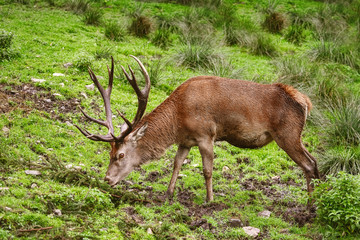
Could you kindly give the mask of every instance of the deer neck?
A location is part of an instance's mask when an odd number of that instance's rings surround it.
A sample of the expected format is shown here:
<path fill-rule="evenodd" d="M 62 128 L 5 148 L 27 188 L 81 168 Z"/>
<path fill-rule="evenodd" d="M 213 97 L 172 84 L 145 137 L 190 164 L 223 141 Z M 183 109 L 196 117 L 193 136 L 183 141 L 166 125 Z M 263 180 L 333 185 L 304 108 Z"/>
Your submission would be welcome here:
<path fill-rule="evenodd" d="M 145 116 L 143 118 L 139 124 L 141 126 L 147 122 L 148 126 L 144 135 L 138 142 L 138 149 L 142 158 L 141 163 L 160 158 L 170 146 L 176 142 L 176 129 L 177 125 L 176 114 L 173 105 L 165 101 L 165 102 L 152 111 L 152 112 Z"/>

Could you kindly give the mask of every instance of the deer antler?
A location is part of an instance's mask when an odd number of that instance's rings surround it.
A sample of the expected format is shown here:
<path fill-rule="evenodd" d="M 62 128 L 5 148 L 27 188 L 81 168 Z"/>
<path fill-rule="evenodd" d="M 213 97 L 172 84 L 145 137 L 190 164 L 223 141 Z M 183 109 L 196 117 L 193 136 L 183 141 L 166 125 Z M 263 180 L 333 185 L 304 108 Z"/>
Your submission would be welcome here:
<path fill-rule="evenodd" d="M 141 69 L 145 79 L 146 84 L 143 90 L 140 90 L 137 84 L 134 72 L 129 65 L 129 69 L 132 77 L 132 79 L 121 65 L 121 67 L 127 79 L 131 85 L 134 89 L 138 97 L 138 109 L 135 118 L 132 124 L 122 113 L 118 111 L 119 115 L 125 122 L 128 127 L 117 137 L 114 134 L 114 129 L 112 123 L 112 113 L 110 103 L 110 97 L 112 89 L 114 70 L 114 60 L 112 56 L 111 71 L 108 66 L 109 81 L 108 86 L 106 90 L 102 87 L 93 71 L 89 67 L 89 74 L 92 80 L 100 92 L 103 99 L 105 108 L 106 116 L 106 121 L 93 118 L 87 114 L 80 108 L 81 111 L 85 117 L 92 121 L 104 126 L 109 130 L 107 135 L 98 135 L 92 134 L 86 130 L 79 127 L 80 126 L 75 125 L 83 135 L 90 139 L 95 141 L 114 142 L 121 142 L 129 134 L 130 134 L 133 128 L 141 119 L 145 111 L 148 99 L 151 84 L 149 76 L 145 68 L 139 59 L 131 55 L 138 63 Z"/>

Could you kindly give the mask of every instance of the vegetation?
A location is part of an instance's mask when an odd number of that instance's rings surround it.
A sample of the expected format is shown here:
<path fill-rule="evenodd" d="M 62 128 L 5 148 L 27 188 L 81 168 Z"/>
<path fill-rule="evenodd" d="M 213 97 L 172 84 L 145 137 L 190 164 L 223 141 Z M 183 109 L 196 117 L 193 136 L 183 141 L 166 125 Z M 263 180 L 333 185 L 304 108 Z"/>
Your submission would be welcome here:
<path fill-rule="evenodd" d="M 359 204 L 360 140 L 359 109 L 360 75 L 359 0 L 345 1 L 276 1 L 188 0 L 169 1 L 165 0 L 140 1 L 126 0 L 0 0 L 0 224 L 0 239 L 249 239 L 241 226 L 252 226 L 260 229 L 259 239 L 359 239 Z M 117 109 L 131 119 L 136 113 L 136 96 L 123 75 L 120 66 L 132 66 L 142 86 L 141 75 L 129 54 L 139 57 L 149 72 L 152 86 L 147 112 L 152 110 L 186 79 L 199 75 L 214 75 L 266 83 L 279 82 L 292 85 L 310 96 L 314 106 L 303 135 L 306 147 L 318 160 L 319 168 L 325 179 L 315 182 L 315 194 L 309 199 L 306 190 L 306 182 L 300 168 L 274 143 L 257 150 L 240 149 L 223 142 L 216 143 L 213 179 L 215 200 L 209 204 L 204 201 L 206 193 L 202 171 L 201 157 L 197 149 L 191 151 L 182 168 L 173 199 L 166 199 L 164 195 L 171 176 L 176 147 L 172 146 L 160 160 L 144 164 L 113 189 L 103 181 L 108 164 L 109 144 L 90 141 L 82 136 L 72 124 L 82 125 L 91 132 L 106 132 L 104 128 L 86 121 L 79 111 L 79 106 L 93 117 L 104 118 L 103 104 L 87 73 L 88 67 L 92 68 L 103 87 L 107 82 L 107 68 L 113 55 L 116 68 L 111 104 L 115 115 Z M 121 118 L 114 116 L 115 133 L 120 133 Z M 260 216 L 263 209 L 272 212 L 269 218 Z M 307 208 L 307 201 L 314 201 L 316 207 Z"/>

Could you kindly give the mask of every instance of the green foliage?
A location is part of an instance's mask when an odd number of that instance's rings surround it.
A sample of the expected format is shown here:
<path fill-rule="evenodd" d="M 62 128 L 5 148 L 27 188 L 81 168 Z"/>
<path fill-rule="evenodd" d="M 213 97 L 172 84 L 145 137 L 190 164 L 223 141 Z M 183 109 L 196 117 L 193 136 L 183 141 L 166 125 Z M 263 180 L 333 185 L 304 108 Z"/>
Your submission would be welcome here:
<path fill-rule="evenodd" d="M 113 54 L 113 47 L 111 46 L 101 45 L 95 50 L 95 54 L 94 52 L 95 59 L 110 59 L 110 58 Z"/>
<path fill-rule="evenodd" d="M 301 25 L 292 25 L 288 27 L 284 36 L 287 41 L 294 43 L 294 44 L 299 45 L 306 40 L 307 36 L 306 29 Z"/>
<path fill-rule="evenodd" d="M 360 233 L 360 197 L 359 199 L 360 191 L 359 176 L 355 176 L 341 172 L 340 172 L 337 177 L 333 176 L 328 176 L 326 182 L 321 183 L 317 183 L 313 195 L 317 209 L 317 216 L 320 221 L 328 226 L 332 230 L 336 230 L 340 236 L 356 233 Z M 336 231 L 334 234 L 336 237 Z"/>
<path fill-rule="evenodd" d="M 285 22 L 283 15 L 277 12 L 273 12 L 265 16 L 265 19 L 263 25 L 265 29 L 272 33 L 279 33 L 283 30 Z"/>
<path fill-rule="evenodd" d="M 90 2 L 87 0 L 69 0 L 66 5 L 68 10 L 69 10 L 77 14 L 81 14 L 87 11 L 90 7 Z"/>
<path fill-rule="evenodd" d="M 310 56 L 313 61 L 319 61 L 323 60 L 328 61 L 332 61 L 346 65 L 358 70 L 360 69 L 360 62 L 359 53 L 354 46 L 342 44 L 338 42 L 330 42 L 320 41 L 314 46 L 310 52 Z"/>
<path fill-rule="evenodd" d="M 335 175 L 340 171 L 351 174 L 356 175 L 360 175 L 360 151 L 356 150 L 353 148 L 345 148 L 343 149 L 339 147 L 338 148 L 332 149 L 324 153 L 321 157 L 319 163 L 319 171 L 326 175 L 332 174 L 330 175 Z"/>
<path fill-rule="evenodd" d="M 256 37 L 249 47 L 250 48 L 250 52 L 256 55 L 263 55 L 271 57 L 278 55 L 275 45 L 272 39 L 268 36 L 265 34 L 263 34 L 259 33 L 261 34 L 256 34 Z"/>
<path fill-rule="evenodd" d="M 105 24 L 105 36 L 109 39 L 115 41 L 123 41 L 126 35 L 126 29 L 123 24 L 121 24 L 116 21 L 110 21 Z"/>
<path fill-rule="evenodd" d="M 138 37 L 146 37 L 149 35 L 153 28 L 153 23 L 151 19 L 147 16 L 146 17 L 145 9 L 143 5 L 136 5 L 134 10 L 130 13 L 131 18 L 132 16 L 132 22 L 130 26 L 129 27 L 129 31 L 134 35 Z"/>
<path fill-rule="evenodd" d="M 89 67 L 91 67 L 93 61 L 94 61 L 93 57 L 88 54 L 84 52 L 83 52 L 79 54 L 78 54 L 75 59 L 74 62 L 74 66 L 80 70 L 81 71 L 87 71 Z"/>
<path fill-rule="evenodd" d="M 351 98 L 344 101 L 340 101 L 336 104 L 331 105 L 328 110 L 329 110 L 329 118 L 330 122 L 328 128 L 328 141 L 332 143 L 333 145 L 342 144 L 346 146 L 351 145 L 356 146 L 360 144 L 360 107 L 359 109 L 360 103 L 359 99 Z"/>
<path fill-rule="evenodd" d="M 85 12 L 83 18 L 83 22 L 84 20 L 85 24 L 94 25 L 96 26 L 101 24 L 102 19 L 103 15 L 102 11 L 98 9 L 92 8 L 94 7 L 89 7 Z"/>
<path fill-rule="evenodd" d="M 13 41 L 14 35 L 12 32 L 9 32 L 5 30 L 0 30 L 0 62 L 5 60 L 9 60 L 17 55 L 17 54 L 11 47 Z"/>

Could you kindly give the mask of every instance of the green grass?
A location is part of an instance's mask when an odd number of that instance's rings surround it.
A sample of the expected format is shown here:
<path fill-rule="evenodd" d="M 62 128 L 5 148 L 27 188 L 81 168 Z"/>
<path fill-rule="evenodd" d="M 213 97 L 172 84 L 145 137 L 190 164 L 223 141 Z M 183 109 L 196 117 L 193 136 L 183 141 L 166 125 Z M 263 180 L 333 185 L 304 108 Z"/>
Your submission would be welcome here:
<path fill-rule="evenodd" d="M 305 144 L 314 157 L 328 159 L 331 167 L 341 162 L 344 166 L 337 169 L 353 171 L 358 162 L 356 107 L 344 109 L 336 108 L 332 113 L 325 105 L 348 96 L 356 97 L 360 90 L 360 76 L 354 63 L 359 61 L 358 54 L 351 55 L 347 48 L 337 51 L 335 57 L 322 57 L 310 59 L 308 53 L 316 45 L 319 34 L 309 20 L 304 26 L 306 38 L 296 36 L 285 41 L 281 34 L 272 34 L 261 30 L 262 16 L 260 8 L 267 5 L 269 1 L 244 1 L 240 4 L 230 1 L 201 1 L 195 6 L 189 6 L 186 1 L 177 2 L 151 1 L 142 3 L 148 17 L 159 20 L 148 38 L 139 38 L 126 31 L 131 23 L 126 15 L 135 8 L 132 0 L 93 1 L 4 1 L 0 2 L 0 29 L 13 33 L 10 49 L 16 54 L 0 63 L 0 110 L 4 109 L 5 103 L 10 109 L 0 113 L 0 239 L 7 239 L 213 239 L 247 239 L 243 229 L 228 226 L 231 218 L 240 219 L 245 225 L 256 227 L 261 231 L 259 239 L 330 239 L 338 236 L 340 232 L 332 233 L 326 225 L 317 221 L 301 223 L 300 215 L 306 212 L 307 195 L 304 176 L 295 163 L 274 143 L 260 149 L 250 150 L 236 148 L 226 143 L 216 143 L 213 179 L 215 198 L 213 203 L 206 203 L 201 157 L 197 148 L 192 149 L 181 171 L 182 177 L 178 179 L 173 200 L 164 200 L 163 196 L 170 180 L 176 148 L 172 146 L 161 159 L 146 164 L 132 173 L 113 190 L 103 180 L 108 164 L 109 144 L 91 141 L 82 136 L 72 124 L 82 125 L 91 132 L 105 133 L 106 129 L 84 120 L 76 106 L 80 106 L 92 116 L 104 118 L 103 104 L 99 93 L 84 86 L 92 84 L 86 69 L 90 65 L 104 87 L 107 83 L 107 66 L 112 55 L 116 63 L 112 102 L 113 110 L 118 109 L 131 119 L 135 116 L 137 100 L 133 90 L 123 76 L 120 66 L 131 65 L 142 85 L 142 77 L 130 55 L 138 56 L 148 70 L 153 81 L 147 112 L 155 108 L 179 85 L 190 77 L 203 74 L 245 79 L 265 83 L 281 80 L 297 87 L 311 96 L 315 108 L 303 135 Z M 317 1 L 279 1 L 278 8 L 281 13 L 294 11 L 305 14 L 325 4 Z M 89 5 L 103 14 L 99 25 L 89 25 L 84 22 L 87 13 L 81 6 Z M 353 10 L 340 8 L 350 32 L 356 30 Z M 262 210 L 269 210 L 273 213 L 267 219 L 257 216 Z M 223 26 L 234 18 L 238 18 L 240 29 L 232 25 Z M 25 170 L 40 170 L 40 176 L 26 175 Z M 35 92 L 20 93 L 28 86 L 37 87 Z M 115 132 L 119 133 L 120 119 L 114 120 Z M 350 234 L 343 239 L 358 239 L 358 235 Z M 41 83 L 32 82 L 31 78 L 46 79 Z M 45 99 L 51 99 L 53 105 L 46 105 Z M 345 132 L 351 125 L 356 131 Z M 61 216 L 55 214 L 56 208 L 61 210 Z M 325 33 L 332 40 L 329 28 Z M 64 63 L 72 63 L 71 67 L 64 67 Z M 213 9 L 210 3 L 220 5 Z M 53 76 L 60 72 L 65 76 Z M 335 141 L 330 144 L 328 136 Z M 219 14 L 228 11 L 230 15 Z"/>

